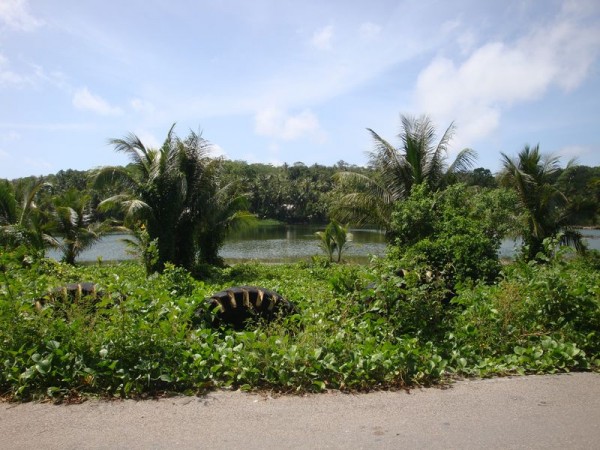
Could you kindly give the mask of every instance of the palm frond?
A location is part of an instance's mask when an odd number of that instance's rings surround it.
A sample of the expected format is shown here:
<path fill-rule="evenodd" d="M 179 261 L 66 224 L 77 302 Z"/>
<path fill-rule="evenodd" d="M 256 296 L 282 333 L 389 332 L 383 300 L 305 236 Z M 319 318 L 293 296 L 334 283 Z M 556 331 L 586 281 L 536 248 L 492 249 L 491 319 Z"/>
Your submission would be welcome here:
<path fill-rule="evenodd" d="M 6 180 L 0 180 L 0 224 L 14 224 L 17 220 L 17 202 L 11 184 Z"/>
<path fill-rule="evenodd" d="M 28 217 L 31 213 L 32 209 L 35 209 L 35 205 L 34 200 L 40 190 L 46 187 L 52 187 L 51 183 L 46 182 L 43 178 L 39 178 L 26 188 L 23 196 L 21 208 L 21 215 L 19 220 L 19 224 L 25 225 Z"/>
<path fill-rule="evenodd" d="M 463 172 L 472 169 L 477 158 L 477 152 L 472 149 L 466 148 L 461 150 L 447 170 L 446 173 L 451 174 Z"/>
<path fill-rule="evenodd" d="M 109 139 L 108 143 L 113 146 L 117 152 L 124 153 L 127 155 L 132 163 L 141 168 L 147 173 L 150 166 L 151 159 L 148 150 L 138 136 L 133 133 L 130 133 L 121 139 Z"/>
<path fill-rule="evenodd" d="M 135 190 L 138 186 L 138 182 L 126 168 L 108 166 L 98 169 L 93 175 L 93 186 L 97 189 L 103 189 L 109 186 L 113 186 L 118 183 L 130 190 Z"/>
<path fill-rule="evenodd" d="M 122 202 L 122 208 L 125 213 L 125 223 L 132 223 L 137 221 L 141 219 L 146 219 L 151 216 L 152 212 L 152 208 L 146 203 L 141 200 L 137 199 L 130 199 Z"/>
<path fill-rule="evenodd" d="M 97 207 L 100 211 L 105 212 L 121 207 L 122 203 L 129 200 L 133 198 L 131 194 L 119 194 L 112 196 L 103 200 L 99 203 Z"/>
<path fill-rule="evenodd" d="M 587 247 L 583 239 L 583 236 L 580 232 L 569 227 L 565 227 L 567 228 L 563 228 L 561 238 L 561 243 L 575 248 L 578 253 L 586 253 Z"/>
<path fill-rule="evenodd" d="M 435 183 L 436 183 L 441 179 L 446 171 L 445 168 L 445 161 L 448 151 L 448 145 L 454 134 L 455 130 L 455 126 L 453 122 L 448 126 L 437 146 L 433 147 L 433 143 L 435 139 L 434 128 L 428 117 L 422 118 L 423 122 L 427 122 L 427 132 L 420 138 L 428 140 L 422 144 L 428 148 L 427 160 L 425 163 L 425 169 L 426 177 Z"/>

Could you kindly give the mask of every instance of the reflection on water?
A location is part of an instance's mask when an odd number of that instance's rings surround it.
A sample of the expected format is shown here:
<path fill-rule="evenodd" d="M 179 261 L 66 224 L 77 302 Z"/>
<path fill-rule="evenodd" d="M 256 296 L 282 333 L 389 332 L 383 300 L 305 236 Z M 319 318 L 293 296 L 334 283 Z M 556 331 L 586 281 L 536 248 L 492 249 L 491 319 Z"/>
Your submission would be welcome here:
<path fill-rule="evenodd" d="M 238 232 L 229 237 L 219 255 L 229 261 L 261 260 L 274 261 L 291 261 L 310 258 L 311 256 L 324 254 L 319 246 L 319 242 L 315 235 L 317 231 L 323 230 L 325 226 L 305 225 L 296 225 L 292 226 L 279 226 L 259 227 Z M 376 230 L 350 229 L 348 237 L 350 241 L 347 248 L 344 252 L 344 256 L 349 259 L 366 261 L 370 255 L 383 255 L 385 251 L 385 239 L 383 233 Z"/>
<path fill-rule="evenodd" d="M 294 226 L 278 226 L 258 227 L 238 232 L 229 237 L 219 254 L 228 262 L 237 262 L 251 260 L 258 260 L 276 262 L 283 262 L 308 259 L 315 255 L 324 255 L 323 251 L 319 247 L 318 240 L 315 236 L 316 231 L 323 230 L 325 226 L 298 225 Z M 383 233 L 376 230 L 351 229 L 349 234 L 351 239 L 348 249 L 344 253 L 344 258 L 353 261 L 366 262 L 371 255 L 383 255 L 385 251 L 385 239 Z M 94 262 L 100 258 L 105 261 L 113 261 L 133 259 L 132 255 L 128 253 L 128 249 L 123 240 L 126 236 L 122 234 L 106 235 L 95 245 L 81 254 L 77 261 L 84 262 Z M 589 230 L 585 229 L 581 231 L 590 248 L 600 250 L 600 230 Z M 503 241 L 499 253 L 501 258 L 509 258 L 513 256 L 519 245 L 515 241 L 508 239 Z M 55 250 L 48 250 L 47 256 L 60 260 L 61 254 Z"/>
<path fill-rule="evenodd" d="M 500 258 L 512 258 L 519 251 L 522 241 L 519 239 L 503 239 L 499 252 Z M 600 229 L 577 229 L 582 234 L 584 241 L 589 249 L 594 250 L 600 250 Z"/>

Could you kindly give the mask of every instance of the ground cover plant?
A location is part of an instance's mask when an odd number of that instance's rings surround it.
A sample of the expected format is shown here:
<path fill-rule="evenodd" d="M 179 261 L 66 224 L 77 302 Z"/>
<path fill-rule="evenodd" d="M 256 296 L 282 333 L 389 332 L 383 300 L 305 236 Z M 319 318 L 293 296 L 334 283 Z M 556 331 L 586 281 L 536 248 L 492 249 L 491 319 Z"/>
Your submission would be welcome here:
<path fill-rule="evenodd" d="M 245 264 L 214 270 L 201 281 L 193 278 L 186 270 L 167 264 L 163 273 L 147 277 L 144 266 L 136 262 L 113 265 L 72 266 L 46 259 L 32 258 L 25 249 L 1 255 L 0 322 L 0 394 L 5 398 L 23 400 L 38 398 L 75 399 L 85 396 L 141 397 L 172 392 L 194 394 L 215 388 L 270 389 L 282 392 L 317 392 L 327 389 L 366 390 L 427 385 L 462 376 L 586 370 L 597 370 L 600 365 L 600 275 L 597 255 L 567 259 L 557 255 L 545 262 L 518 263 L 504 267 L 496 283 L 463 285 L 449 303 L 442 300 L 445 288 L 412 272 L 398 274 L 385 259 L 366 266 L 331 264 L 324 259 L 286 265 Z M 203 305 L 203 299 L 224 288 L 244 284 L 260 285 L 276 291 L 297 305 L 299 313 L 278 322 L 258 324 L 243 331 L 211 328 L 209 310 L 201 321 L 193 321 L 194 312 Z M 93 280 L 104 293 L 101 301 L 55 302 L 39 312 L 32 301 L 58 285 Z"/>
<path fill-rule="evenodd" d="M 542 157 L 538 148 L 526 148 L 515 160 L 504 155 L 503 188 L 497 186 L 488 170 L 467 171 L 475 154 L 467 148 L 451 165 L 446 165 L 446 148 L 454 127 L 448 127 L 438 144 L 431 121 L 425 116 L 419 119 L 403 118 L 400 148 L 394 148 L 375 133 L 370 169 L 348 171 L 345 162 L 338 163 L 337 187 L 331 190 L 331 171 L 298 163 L 278 169 L 212 159 L 206 153 L 208 143 L 194 132 L 182 140 L 170 131 L 161 149 L 146 148 L 135 135 L 111 141 L 133 161 L 128 167 L 105 167 L 94 174 L 94 185 L 84 173 L 63 173 L 50 184 L 42 178 L 0 183 L 0 397 L 18 400 L 38 398 L 77 399 L 87 396 L 143 397 L 174 392 L 192 394 L 220 388 L 301 392 L 335 389 L 354 391 L 427 385 L 462 377 L 599 369 L 600 365 L 600 253 L 586 250 L 570 227 L 575 213 L 585 212 L 595 224 L 594 202 L 566 205 L 567 197 L 559 188 L 573 187 L 572 174 L 593 200 L 597 182 L 592 171 L 566 171 L 561 181 L 556 159 Z M 227 267 L 217 254 L 228 230 L 235 225 L 252 223 L 255 217 L 307 222 L 330 215 L 331 225 L 318 235 L 328 256 L 294 264 L 268 265 L 254 262 Z M 236 329 L 215 326 L 215 310 L 204 299 L 219 291 L 239 285 L 253 285 L 277 292 L 295 305 L 287 316 L 271 322 L 263 318 Z M 76 265 L 77 252 L 100 236 L 99 223 L 129 225 L 139 261 L 114 264 Z M 345 263 L 341 255 L 349 236 L 336 215 L 380 226 L 388 241 L 386 256 L 362 266 Z M 502 237 L 519 235 L 525 244 L 517 261 L 502 265 L 497 256 Z M 63 238 L 65 263 L 43 258 L 44 250 L 56 235 Z M 60 286 L 70 286 L 71 295 L 53 295 Z M 579 250 L 577 254 L 560 245 L 571 243 Z M 246 291 L 241 304 L 250 305 L 250 291 Z M 84 189 L 89 195 L 73 196 Z"/>

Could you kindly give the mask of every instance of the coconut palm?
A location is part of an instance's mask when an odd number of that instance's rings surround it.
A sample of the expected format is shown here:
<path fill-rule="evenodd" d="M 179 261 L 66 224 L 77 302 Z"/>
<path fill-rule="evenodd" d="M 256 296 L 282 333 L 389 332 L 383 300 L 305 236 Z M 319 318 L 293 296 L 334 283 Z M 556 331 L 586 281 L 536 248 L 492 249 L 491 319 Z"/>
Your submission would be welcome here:
<path fill-rule="evenodd" d="M 124 226 L 134 227 L 138 223 L 144 223 L 151 240 L 157 239 L 159 257 L 155 269 L 162 270 L 166 261 L 174 261 L 176 252 L 176 232 L 177 222 L 182 211 L 185 183 L 179 168 L 179 160 L 178 143 L 171 127 L 163 144 L 159 149 L 147 148 L 135 134 L 130 134 L 122 139 L 112 139 L 108 142 L 114 145 L 116 151 L 124 153 L 128 156 L 131 162 L 127 167 L 104 167 L 96 174 L 94 183 L 96 187 L 101 188 L 111 184 L 118 183 L 127 190 L 104 200 L 98 205 L 102 209 L 108 209 L 118 206 L 124 211 Z"/>
<path fill-rule="evenodd" d="M 210 246 L 222 239 L 220 232 L 227 229 L 233 220 L 233 210 L 240 211 L 241 204 L 232 200 L 232 189 L 219 189 L 221 160 L 209 157 L 211 145 L 200 135 L 192 132 L 184 141 L 175 135 L 172 126 L 160 150 L 147 148 L 136 135 L 130 134 L 123 139 L 114 139 L 110 141 L 117 151 L 127 153 L 132 163 L 126 167 L 104 167 L 96 175 L 96 187 L 118 181 L 127 188 L 126 192 L 111 197 L 100 203 L 100 207 L 107 208 L 119 205 L 125 213 L 125 225 L 132 226 L 142 223 L 148 234 L 149 242 L 156 242 L 158 257 L 154 270 L 162 270 L 166 261 L 190 269 L 200 254 L 212 255 L 214 251 Z"/>
<path fill-rule="evenodd" d="M 471 168 L 477 154 L 471 149 L 463 149 L 449 166 L 446 162 L 448 146 L 455 129 L 453 123 L 448 127 L 437 144 L 435 129 L 430 118 L 426 116 L 416 118 L 402 115 L 401 118 L 402 130 L 400 134 L 401 146 L 397 149 L 373 130 L 368 129 L 374 141 L 374 150 L 369 153 L 369 165 L 375 169 L 375 176 L 370 176 L 353 172 L 341 172 L 335 175 L 342 194 L 334 206 L 333 213 L 344 222 L 352 221 L 358 224 L 373 223 L 386 230 L 390 229 L 391 214 L 395 203 L 407 197 L 414 186 L 423 184 L 433 191 L 441 189 L 449 182 L 451 175 Z"/>
<path fill-rule="evenodd" d="M 17 220 L 17 204 L 11 184 L 6 180 L 0 180 L 0 225 L 7 225 L 15 223 Z"/>
<path fill-rule="evenodd" d="M 222 262 L 217 253 L 222 246 L 227 233 L 234 229 L 253 223 L 256 217 L 247 211 L 248 203 L 247 194 L 243 193 L 239 183 L 228 182 L 221 177 L 222 158 L 209 158 L 207 154 L 196 150 L 204 147 L 207 143 L 198 135 L 192 132 L 180 146 L 180 169 L 183 173 L 187 184 L 186 195 L 184 200 L 185 208 L 181 215 L 178 230 L 178 251 L 174 263 L 189 268 L 196 261 L 204 263 L 220 265 Z"/>
<path fill-rule="evenodd" d="M 566 197 L 552 183 L 554 177 L 560 168 L 558 157 L 542 156 L 539 149 L 539 145 L 532 147 L 526 145 L 516 158 L 512 158 L 501 152 L 503 168 L 500 174 L 500 182 L 505 186 L 512 188 L 516 192 L 523 210 L 526 223 L 521 234 L 525 245 L 525 258 L 529 260 L 534 259 L 544 249 L 543 242 L 546 238 L 555 237 L 561 233 L 561 240 L 563 244 L 571 244 L 579 250 L 583 250 L 582 238 L 580 234 L 567 226 L 568 220 L 565 206 L 567 202 Z"/>
<path fill-rule="evenodd" d="M 219 182 L 212 194 L 207 199 L 202 219 L 198 224 L 196 234 L 198 245 L 198 258 L 199 262 L 216 265 L 221 265 L 223 261 L 217 254 L 224 243 L 226 235 L 231 231 L 255 224 L 256 216 L 247 211 L 248 201 L 246 194 L 240 194 L 240 189 L 237 183 L 227 183 L 221 186 Z"/>
<path fill-rule="evenodd" d="M 36 201 L 40 192 L 51 185 L 42 178 L 31 178 L 15 191 L 7 180 L 0 185 L 0 238 L 3 243 L 10 245 L 16 245 L 25 244 L 40 251 L 53 242 L 47 231 L 47 220 L 46 213 L 38 208 Z"/>
<path fill-rule="evenodd" d="M 319 231 L 315 232 L 315 236 L 319 239 L 319 246 L 327 255 L 330 262 L 333 262 L 333 255 L 336 248 L 336 244 L 333 236 L 330 230 L 329 226 L 323 231 Z"/>
<path fill-rule="evenodd" d="M 98 223 L 93 220 L 93 216 L 91 208 L 91 196 L 87 194 L 83 194 L 75 189 L 70 189 L 61 196 L 54 199 L 55 210 L 52 225 L 52 231 L 61 236 L 60 239 L 54 239 L 54 244 L 63 254 L 63 262 L 74 265 L 76 259 L 80 253 L 90 247 L 95 243 L 107 232 L 112 228 L 107 223 Z"/>
<path fill-rule="evenodd" d="M 335 220 L 331 220 L 324 231 L 319 231 L 314 234 L 319 238 L 319 245 L 325 252 L 328 256 L 330 262 L 333 262 L 333 255 L 335 251 L 337 254 L 337 263 L 341 262 L 342 255 L 343 251 L 348 247 L 348 235 L 347 228 Z"/>

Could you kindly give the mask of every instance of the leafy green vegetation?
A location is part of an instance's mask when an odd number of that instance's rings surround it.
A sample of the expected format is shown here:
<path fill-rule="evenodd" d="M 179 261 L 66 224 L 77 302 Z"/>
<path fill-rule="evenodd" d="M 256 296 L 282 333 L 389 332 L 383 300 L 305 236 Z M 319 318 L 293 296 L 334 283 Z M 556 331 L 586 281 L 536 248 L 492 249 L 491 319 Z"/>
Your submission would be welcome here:
<path fill-rule="evenodd" d="M 573 245 L 579 250 L 584 250 L 580 234 L 568 226 L 570 220 L 569 211 L 565 206 L 568 202 L 567 198 L 552 182 L 559 169 L 557 157 L 542 156 L 538 146 L 532 147 L 526 146 L 513 160 L 503 153 L 503 170 L 499 177 L 503 184 L 513 189 L 517 194 L 520 205 L 524 212 L 523 217 L 525 223 L 522 228 L 521 235 L 525 244 L 523 248 L 524 256 L 529 260 L 537 258 L 539 253 L 543 251 L 543 243 L 546 238 L 554 237 L 560 232 L 564 243 Z"/>
<path fill-rule="evenodd" d="M 61 196 L 54 199 L 54 206 L 55 214 L 51 224 L 52 230 L 60 234 L 61 240 L 54 239 L 53 245 L 59 248 L 63 256 L 63 261 L 70 264 L 75 264 L 75 260 L 80 253 L 94 244 L 106 233 L 113 228 L 107 223 L 94 222 L 91 212 L 91 196 L 79 192 L 74 189 L 69 189 L 66 193 Z"/>
<path fill-rule="evenodd" d="M 319 239 L 319 244 L 320 246 L 328 256 L 330 262 L 333 262 L 333 256 L 335 252 L 337 256 L 336 262 L 340 263 L 342 259 L 342 253 L 349 244 L 347 237 L 347 228 L 339 223 L 335 220 L 332 220 L 327 226 L 324 231 L 320 231 L 316 232 L 316 235 Z"/>
<path fill-rule="evenodd" d="M 454 132 L 453 123 L 448 127 L 437 144 L 435 143 L 436 133 L 431 119 L 427 116 L 417 117 L 401 116 L 402 130 L 400 134 L 401 146 L 396 148 L 372 130 L 368 129 L 374 141 L 375 149 L 369 154 L 369 163 L 375 170 L 371 176 L 356 171 L 343 171 L 335 174 L 338 182 L 339 198 L 333 205 L 333 212 L 341 221 L 361 224 L 372 223 L 387 231 L 391 229 L 391 215 L 396 204 L 409 196 L 413 187 L 422 185 L 433 191 L 443 189 L 456 174 L 468 170 L 472 165 L 476 155 L 472 149 L 463 149 L 451 164 L 447 164 L 447 148 Z"/>
<path fill-rule="evenodd" d="M 214 264 L 219 262 L 218 251 L 222 245 L 228 229 L 241 221 L 249 220 L 252 216 L 246 212 L 246 198 L 235 183 L 225 182 L 220 175 L 221 159 L 209 157 L 210 144 L 199 135 L 191 132 L 187 138 L 181 139 L 174 134 L 173 125 L 160 149 L 146 148 L 139 138 L 132 134 L 123 139 L 114 139 L 110 141 L 117 151 L 126 153 L 133 163 L 126 168 L 118 167 L 104 167 L 95 175 L 95 183 L 99 188 L 118 182 L 125 190 L 102 201 L 99 206 L 106 208 L 118 206 L 124 211 L 125 224 L 135 228 L 144 225 L 151 241 L 155 241 L 158 252 L 156 263 L 152 269 L 162 271 L 166 263 L 170 262 L 191 270 L 197 262 Z"/>
<path fill-rule="evenodd" d="M 93 172 L 63 171 L 51 176 L 0 182 L 0 396 L 12 399 L 52 398 L 63 399 L 86 395 L 136 397 L 172 392 L 195 393 L 217 388 L 270 389 L 288 393 L 337 389 L 352 391 L 434 384 L 462 376 L 481 376 L 600 369 L 600 252 L 575 253 L 561 244 L 579 242 L 571 227 L 578 220 L 597 225 L 600 200 L 597 168 L 559 168 L 556 159 L 542 157 L 538 147 L 526 147 L 514 160 L 503 154 L 504 170 L 497 179 L 484 167 L 469 171 L 475 153 L 466 149 L 448 166 L 445 151 L 454 129 L 451 124 L 437 144 L 431 121 L 425 116 L 418 119 L 402 117 L 402 144 L 397 150 L 370 129 L 375 145 L 369 168 L 350 167 L 341 160 L 335 167 L 294 165 L 278 167 L 208 157 L 209 143 L 193 132 L 183 140 L 170 131 L 161 149 L 148 148 L 134 135 L 110 141 L 132 159 L 128 167 L 105 167 Z M 311 262 L 284 265 L 244 264 L 226 268 L 217 253 L 227 234 L 235 225 L 257 221 L 265 223 L 331 222 L 317 237 L 329 258 L 315 256 Z M 253 285 L 276 291 L 295 305 L 297 313 L 277 320 L 258 319 L 244 331 L 215 326 L 214 311 L 204 299 L 216 292 L 237 285 Z M 329 215 L 381 226 L 389 240 L 387 255 L 363 266 L 338 264 L 349 238 L 346 228 Z M 107 223 L 124 223 L 132 232 L 131 246 L 139 262 L 76 266 L 77 254 L 108 229 Z M 499 240 L 508 235 L 523 236 L 523 256 L 504 265 L 498 259 Z M 87 282 L 95 283 L 94 295 L 52 295 L 58 287 Z M 43 258 L 46 247 L 60 245 L 65 263 Z"/>
<path fill-rule="evenodd" d="M 45 259 L 29 261 L 25 248 L 2 254 L 2 286 L 0 290 L 0 391 L 4 397 L 22 400 L 49 396 L 58 399 L 88 395 L 132 397 L 159 394 L 166 391 L 194 393 L 216 388 L 269 389 L 285 392 L 320 391 L 324 389 L 362 390 L 432 384 L 457 376 L 547 372 L 598 369 L 600 362 L 600 274 L 596 258 L 562 260 L 560 254 L 543 265 L 520 263 L 505 267 L 497 283 L 463 286 L 448 304 L 445 300 L 446 288 L 435 279 L 421 278 L 419 272 L 396 273 L 384 259 L 371 266 L 330 265 L 319 261 L 289 265 L 246 264 L 212 271 L 212 277 L 197 282 L 186 270 L 167 264 L 163 272 L 147 278 L 143 266 L 134 262 L 115 265 L 72 266 Z M 242 331 L 210 328 L 210 314 L 202 299 L 231 285 L 257 284 L 275 290 L 297 305 L 298 313 L 283 320 Z M 98 303 L 85 298 L 76 303 L 53 302 L 37 311 L 32 300 L 65 283 L 94 280 L 104 295 Z M 204 311 L 205 322 L 192 321 L 196 309 Z"/>
<path fill-rule="evenodd" d="M 494 281 L 500 269 L 498 255 L 501 239 L 511 231 L 512 219 L 509 206 L 515 202 L 515 197 L 510 191 L 496 190 L 483 190 L 458 184 L 441 191 L 429 193 L 425 185 L 417 186 L 406 200 L 398 203 L 392 217 L 392 227 L 390 234 L 393 239 L 388 259 L 397 259 L 398 268 L 431 272 L 433 276 L 442 277 L 449 291 L 454 291 L 456 284 L 468 281 Z"/>

